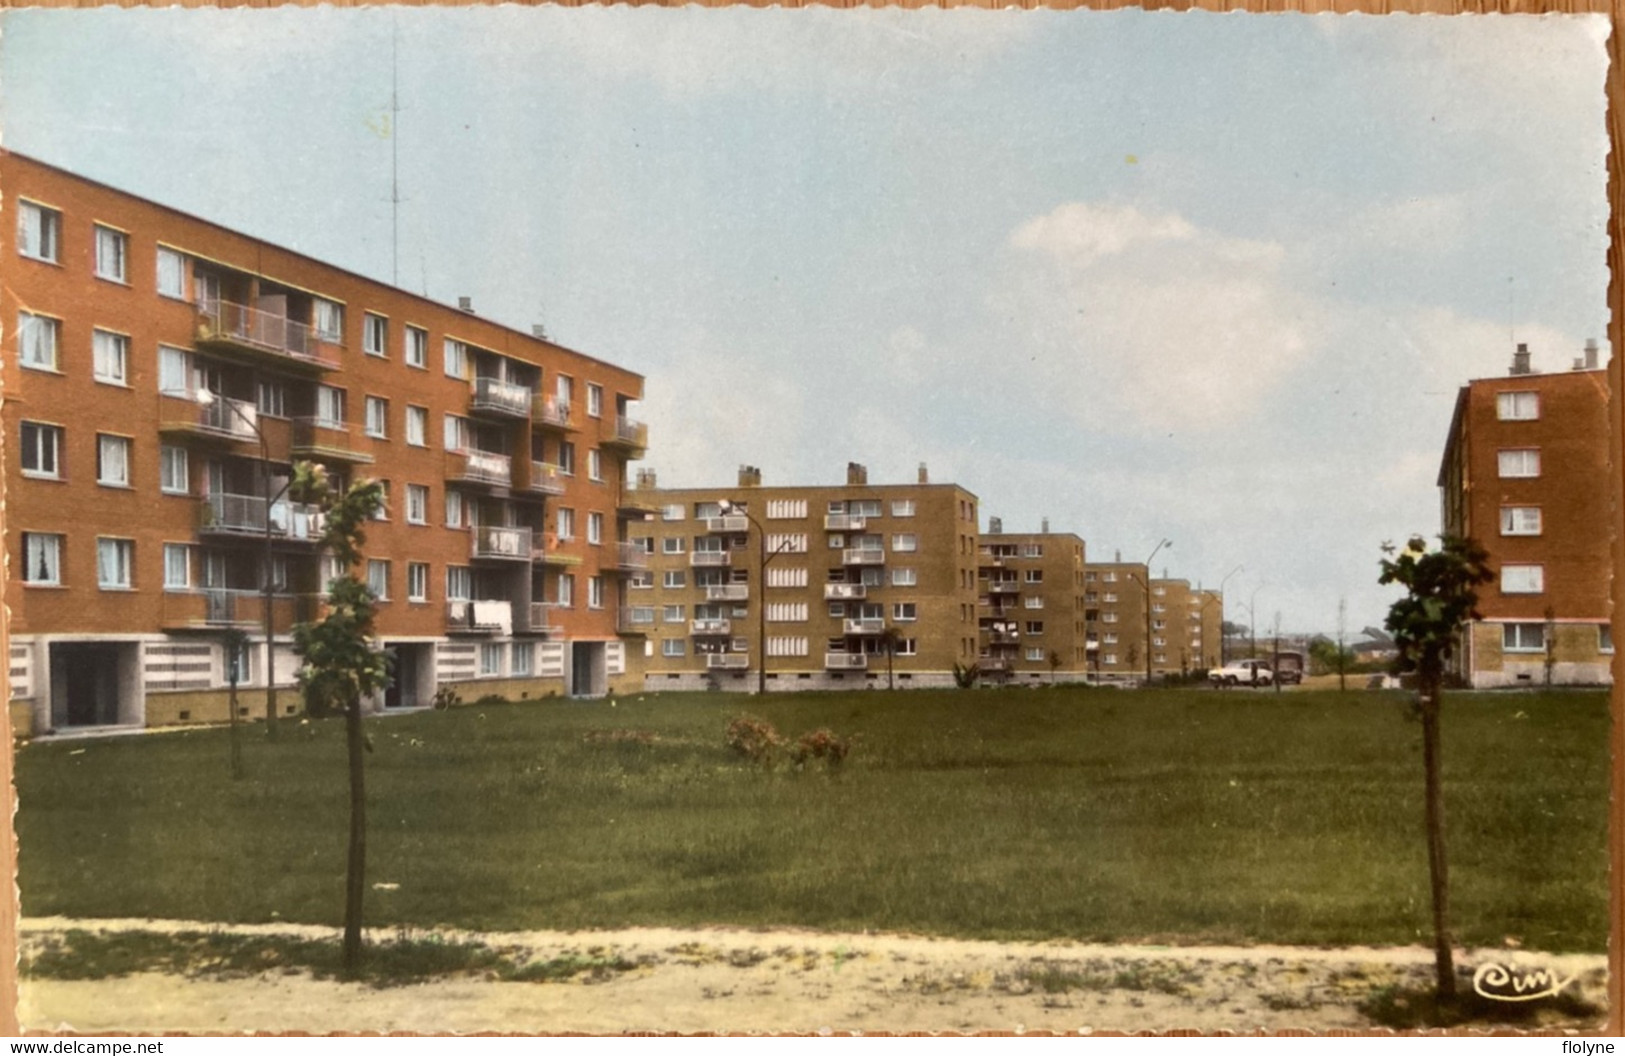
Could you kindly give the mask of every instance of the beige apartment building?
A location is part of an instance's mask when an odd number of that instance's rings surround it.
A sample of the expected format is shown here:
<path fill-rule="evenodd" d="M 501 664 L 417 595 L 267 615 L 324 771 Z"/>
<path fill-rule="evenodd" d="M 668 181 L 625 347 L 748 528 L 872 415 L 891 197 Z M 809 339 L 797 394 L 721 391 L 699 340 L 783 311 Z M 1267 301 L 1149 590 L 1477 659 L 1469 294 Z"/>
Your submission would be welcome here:
<path fill-rule="evenodd" d="M 1003 533 L 999 518 L 992 518 L 978 549 L 978 667 L 983 681 L 1037 683 L 1044 681 L 1078 681 L 1087 677 L 1089 654 L 1085 647 L 1084 598 L 1085 541 L 1073 533 L 1050 533 L 1047 522 L 1040 533 Z"/>
<path fill-rule="evenodd" d="M 889 664 L 897 688 L 952 685 L 954 668 L 974 663 L 979 653 L 977 497 L 957 484 L 931 484 L 922 464 L 915 484 L 870 484 L 865 466 L 850 463 L 842 484 L 826 486 L 765 486 L 756 467 L 741 467 L 734 487 L 659 489 L 653 471 L 640 472 L 635 500 L 655 513 L 627 527 L 631 548 L 646 555 L 648 567 L 628 576 L 621 630 L 642 637 L 645 686 L 649 691 L 706 689 L 795 690 L 886 686 Z"/>
<path fill-rule="evenodd" d="M 1218 591 L 1192 588 L 1187 579 L 1150 578 L 1145 564 L 1116 561 L 1084 565 L 1084 622 L 1091 680 L 1106 681 L 1145 679 L 1149 649 L 1152 677 L 1181 676 L 1222 665 L 1223 597 Z"/>

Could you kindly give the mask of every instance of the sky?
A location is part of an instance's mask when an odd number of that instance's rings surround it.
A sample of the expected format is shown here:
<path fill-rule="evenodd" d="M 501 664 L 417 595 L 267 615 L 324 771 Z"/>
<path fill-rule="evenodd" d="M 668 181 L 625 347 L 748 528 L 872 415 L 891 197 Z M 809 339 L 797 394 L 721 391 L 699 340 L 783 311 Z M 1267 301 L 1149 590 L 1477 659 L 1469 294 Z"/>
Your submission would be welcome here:
<path fill-rule="evenodd" d="M 918 468 L 969 488 L 1008 531 L 1075 531 L 1094 560 L 1143 560 L 1166 538 L 1152 571 L 1227 590 L 1227 619 L 1311 631 L 1380 625 L 1394 592 L 1376 584 L 1381 543 L 1440 530 L 1436 473 L 1458 386 L 1507 371 L 1515 341 L 1529 343 L 1537 370 L 1565 370 L 1590 337 L 1607 345 L 1604 16 L 1334 16 L 1121 12 L 621 8 L 9 10 L 0 15 L 0 141 L 8 148 L 447 303 L 468 295 L 481 314 L 645 374 L 650 466 L 664 486 L 730 485 L 740 463 L 761 467 L 766 484 L 838 484 L 849 460 L 867 465 L 871 483 L 913 482 Z"/>

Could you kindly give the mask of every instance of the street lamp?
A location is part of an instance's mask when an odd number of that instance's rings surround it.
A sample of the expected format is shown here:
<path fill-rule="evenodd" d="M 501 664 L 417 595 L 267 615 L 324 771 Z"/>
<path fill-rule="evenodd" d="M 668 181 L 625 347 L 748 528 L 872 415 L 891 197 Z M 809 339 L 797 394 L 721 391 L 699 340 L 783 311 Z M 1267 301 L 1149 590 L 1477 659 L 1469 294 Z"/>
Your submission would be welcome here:
<path fill-rule="evenodd" d="M 767 565 L 778 556 L 788 550 L 790 544 L 787 540 L 769 554 L 767 547 L 767 538 L 765 530 L 758 520 L 741 503 L 725 500 L 718 504 L 719 511 L 725 515 L 743 515 L 750 524 L 756 528 L 759 541 L 758 590 L 757 606 L 758 612 L 758 627 L 757 646 L 760 654 L 758 665 L 758 694 L 764 694 L 767 662 L 765 627 L 766 592 L 765 573 Z"/>
<path fill-rule="evenodd" d="M 1255 609 L 1257 593 L 1267 584 L 1262 582 L 1255 589 L 1250 596 L 1248 607 L 1250 643 L 1250 658 L 1257 659 L 1256 631 L 1256 620 Z M 1256 664 L 1251 670 L 1251 682 L 1256 686 L 1257 672 Z"/>
<path fill-rule="evenodd" d="M 1146 685 L 1148 689 L 1153 679 L 1152 662 L 1152 596 L 1150 584 L 1151 574 L 1151 562 L 1162 548 L 1173 546 L 1171 539 L 1162 538 L 1145 561 L 1146 577 L 1141 583 L 1144 593 L 1145 628 Z M 1140 579 L 1130 571 L 1131 578 Z"/>
<path fill-rule="evenodd" d="M 262 620 L 265 639 L 265 658 L 267 738 L 277 740 L 277 696 L 274 667 L 274 649 L 272 543 L 273 536 L 272 507 L 288 489 L 287 483 L 273 496 L 271 492 L 270 463 L 266 438 L 258 422 L 243 412 L 234 401 L 227 399 L 223 405 L 252 431 L 260 447 L 260 471 L 264 501 L 263 517 Z M 208 408 L 215 404 L 217 396 L 206 387 L 198 390 L 194 398 L 201 407 Z"/>
<path fill-rule="evenodd" d="M 1221 648 L 1221 668 L 1228 663 L 1227 652 L 1227 637 L 1224 630 L 1224 588 L 1229 578 L 1245 570 L 1243 565 L 1238 565 L 1223 577 L 1218 592 L 1218 598 L 1220 605 L 1221 624 L 1220 628 Z"/>

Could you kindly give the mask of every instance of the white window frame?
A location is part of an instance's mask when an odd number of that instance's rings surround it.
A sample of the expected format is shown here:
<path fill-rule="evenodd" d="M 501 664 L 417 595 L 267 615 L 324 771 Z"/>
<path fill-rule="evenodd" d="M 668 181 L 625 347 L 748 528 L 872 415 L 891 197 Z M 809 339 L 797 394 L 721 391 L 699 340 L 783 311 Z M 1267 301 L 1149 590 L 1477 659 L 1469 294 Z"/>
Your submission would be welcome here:
<path fill-rule="evenodd" d="M 34 586 L 62 586 L 62 562 L 63 536 L 56 533 L 23 532 L 22 536 L 24 561 L 23 583 Z"/>
<path fill-rule="evenodd" d="M 131 487 L 131 465 L 133 444 L 129 437 L 97 433 L 97 483 L 102 486 L 124 488 Z"/>
<path fill-rule="evenodd" d="M 574 597 L 575 575 L 566 573 L 558 576 L 556 587 L 556 603 L 562 607 L 574 607 Z"/>
<path fill-rule="evenodd" d="M 405 441 L 409 446 L 422 447 L 427 447 L 427 432 L 430 412 L 428 408 L 407 404 L 405 418 Z"/>
<path fill-rule="evenodd" d="M 443 369 L 446 376 L 461 379 L 466 379 L 468 358 L 466 345 L 462 342 L 449 337 L 444 340 L 443 347 Z"/>
<path fill-rule="evenodd" d="M 1500 570 L 1500 589 L 1502 594 L 1544 594 L 1544 566 L 1540 564 L 1517 563 L 1519 564 L 1503 564 Z"/>
<path fill-rule="evenodd" d="M 342 344 L 343 338 L 344 306 L 327 298 L 313 298 L 312 307 L 313 331 L 319 340 L 332 344 Z"/>
<path fill-rule="evenodd" d="M 94 225 L 94 239 L 95 273 L 97 278 L 128 285 L 128 255 L 129 237 L 126 232 L 100 223 Z"/>
<path fill-rule="evenodd" d="M 602 418 L 603 394 L 603 389 L 601 385 L 589 382 L 586 387 L 587 393 L 587 413 L 589 417 Z"/>
<path fill-rule="evenodd" d="M 1497 419 L 1504 421 L 1523 421 L 1538 420 L 1540 416 L 1540 406 L 1539 393 L 1531 390 L 1503 391 L 1497 394 Z"/>
<path fill-rule="evenodd" d="M 512 677 L 533 677 L 534 671 L 533 662 L 535 651 L 533 642 L 521 640 L 515 640 L 510 645 L 510 665 L 509 672 Z"/>
<path fill-rule="evenodd" d="M 20 366 L 27 369 L 60 373 L 60 320 L 54 317 L 20 310 L 18 320 L 18 361 Z"/>
<path fill-rule="evenodd" d="M 591 545 L 601 545 L 603 538 L 604 515 L 600 512 L 590 510 L 587 515 L 587 542 Z"/>
<path fill-rule="evenodd" d="M 603 609 L 605 602 L 604 583 L 601 575 L 593 575 L 588 577 L 588 609 Z"/>
<path fill-rule="evenodd" d="M 187 448 L 179 445 L 160 444 L 160 490 L 162 494 L 181 495 L 190 495 L 189 468 L 189 452 Z"/>
<path fill-rule="evenodd" d="M 588 479 L 595 482 L 602 482 L 603 478 L 602 471 L 602 451 L 595 447 L 588 450 L 587 455 Z"/>
<path fill-rule="evenodd" d="M 316 389 L 316 414 L 317 424 L 329 428 L 342 429 L 346 427 L 347 405 L 347 395 L 344 389 L 332 386 L 317 384 Z"/>
<path fill-rule="evenodd" d="M 478 677 L 499 677 L 504 674 L 505 656 L 505 643 L 497 642 L 483 642 L 479 644 L 478 657 Z"/>
<path fill-rule="evenodd" d="M 892 536 L 891 548 L 894 553 L 909 553 L 918 551 L 918 536 L 914 533 L 897 533 Z"/>
<path fill-rule="evenodd" d="M 406 505 L 405 516 L 407 524 L 422 525 L 427 525 L 427 509 L 429 502 L 429 486 L 419 484 L 407 483 L 405 491 Z"/>
<path fill-rule="evenodd" d="M 181 591 L 190 590 L 192 581 L 191 562 L 191 547 L 185 544 L 165 543 L 163 547 L 163 583 L 165 591 Z"/>
<path fill-rule="evenodd" d="M 369 558 L 367 562 L 366 575 L 366 585 L 377 601 L 388 601 L 390 563 L 388 559 Z"/>
<path fill-rule="evenodd" d="M 430 570 L 430 565 L 425 562 L 407 562 L 407 601 L 420 603 L 428 601 L 428 586 Z"/>
<path fill-rule="evenodd" d="M 1535 622 L 1509 622 L 1502 624 L 1502 652 L 1539 653 L 1546 650 L 1544 623 Z M 1523 639 L 1531 631 L 1538 640 L 1536 644 L 1526 644 Z"/>
<path fill-rule="evenodd" d="M 420 369 L 427 369 L 428 332 L 420 327 L 408 325 L 403 327 L 403 360 L 407 366 Z"/>
<path fill-rule="evenodd" d="M 167 298 L 182 300 L 186 300 L 186 259 L 185 255 L 171 248 L 160 245 L 156 251 L 156 264 L 155 287 L 158 294 Z"/>
<path fill-rule="evenodd" d="M 891 568 L 891 586 L 918 586 L 918 573 L 916 568 Z"/>
<path fill-rule="evenodd" d="M 388 402 L 386 398 L 366 394 L 364 398 L 365 414 L 365 432 L 368 437 L 387 440 Z"/>
<path fill-rule="evenodd" d="M 893 603 L 892 619 L 896 622 L 914 622 L 918 620 L 917 602 L 908 601 Z"/>
<path fill-rule="evenodd" d="M 465 502 L 461 493 L 452 489 L 446 489 L 444 507 L 446 528 L 460 529 L 464 526 L 466 518 Z"/>
<path fill-rule="evenodd" d="M 1500 535 L 1505 536 L 1540 536 L 1543 531 L 1542 509 L 1538 506 L 1502 506 L 1500 510 Z"/>
<path fill-rule="evenodd" d="M 21 470 L 24 476 L 29 478 L 58 480 L 62 479 L 62 453 L 64 434 L 62 427 L 52 424 L 24 421 L 20 425 L 22 451 Z M 31 456 L 35 463 L 31 469 L 26 462 Z M 33 443 L 29 442 L 29 431 L 33 432 Z"/>
<path fill-rule="evenodd" d="M 667 570 L 663 572 L 662 587 L 666 589 L 685 589 L 687 582 L 685 570 Z"/>
<path fill-rule="evenodd" d="M 61 214 L 58 210 L 27 200 L 18 200 L 18 233 L 17 242 L 19 254 L 31 259 L 53 263 L 59 263 L 61 247 Z"/>
<path fill-rule="evenodd" d="M 896 518 L 915 517 L 917 509 L 916 501 L 910 499 L 904 500 L 893 500 L 890 505 L 891 515 Z"/>
<path fill-rule="evenodd" d="M 447 565 L 445 578 L 447 601 L 470 601 L 472 597 L 472 574 L 469 566 Z"/>
<path fill-rule="evenodd" d="M 664 638 L 661 643 L 661 654 L 663 658 L 682 658 L 685 654 L 685 643 L 683 639 L 677 638 Z"/>
<path fill-rule="evenodd" d="M 662 538 L 662 544 L 661 553 L 668 555 L 679 555 L 684 553 L 685 540 L 679 536 L 668 536 Z"/>
<path fill-rule="evenodd" d="M 572 540 L 575 536 L 575 509 L 567 507 L 560 507 L 556 512 L 556 534 L 560 542 Z"/>
<path fill-rule="evenodd" d="M 98 588 L 102 590 L 133 590 L 134 541 L 126 538 L 97 537 L 97 570 Z M 108 577 L 110 567 L 113 575 Z"/>
<path fill-rule="evenodd" d="M 387 358 L 388 332 L 388 318 L 373 312 L 363 312 L 363 350 L 364 354 L 380 358 Z"/>
<path fill-rule="evenodd" d="M 1541 453 L 1538 447 L 1500 449 L 1498 452 L 1498 479 L 1526 479 L 1539 478 L 1541 474 Z"/>

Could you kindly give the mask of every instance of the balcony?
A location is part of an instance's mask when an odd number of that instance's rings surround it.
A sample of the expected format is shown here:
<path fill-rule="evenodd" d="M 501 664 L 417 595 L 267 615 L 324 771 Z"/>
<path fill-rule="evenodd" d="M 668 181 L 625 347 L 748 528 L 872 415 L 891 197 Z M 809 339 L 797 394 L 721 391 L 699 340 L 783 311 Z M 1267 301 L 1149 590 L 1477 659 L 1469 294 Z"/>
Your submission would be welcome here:
<path fill-rule="evenodd" d="M 826 583 L 824 587 L 824 600 L 861 600 L 866 598 L 867 587 L 863 584 L 845 583 Z"/>
<path fill-rule="evenodd" d="M 743 601 L 749 598 L 749 585 L 742 583 L 705 586 L 705 597 L 708 602 L 731 601 Z"/>
<path fill-rule="evenodd" d="M 884 619 L 880 617 L 848 618 L 843 620 L 843 633 L 850 635 L 879 635 L 884 629 Z"/>
<path fill-rule="evenodd" d="M 497 488 L 509 488 L 512 483 L 512 461 L 510 456 L 471 448 L 460 451 L 448 451 L 446 455 L 447 462 L 446 475 L 448 480 Z"/>
<path fill-rule="evenodd" d="M 647 424 L 622 416 L 617 416 L 613 433 L 601 440 L 603 446 L 621 449 L 630 459 L 642 458 L 647 448 Z"/>
<path fill-rule="evenodd" d="M 374 460 L 372 454 L 351 437 L 348 426 L 343 422 L 315 416 L 294 418 L 292 434 L 292 454 L 296 457 L 370 465 Z"/>
<path fill-rule="evenodd" d="M 173 417 L 162 420 L 159 428 L 161 434 L 180 434 L 254 443 L 259 439 L 256 431 L 259 421 L 258 409 L 252 401 L 235 399 L 216 395 L 208 405 L 196 404 L 192 393 L 171 392 L 161 394 L 188 401 L 185 409 Z"/>
<path fill-rule="evenodd" d="M 885 554 L 883 550 L 878 548 L 849 548 L 842 551 L 843 564 L 850 566 L 879 566 L 885 563 Z"/>
<path fill-rule="evenodd" d="M 266 529 L 266 502 L 263 496 L 220 493 L 205 497 L 201 507 L 199 533 L 207 535 L 231 535 L 263 539 Z M 325 521 L 321 509 L 313 505 L 278 501 L 270 506 L 270 533 L 274 541 L 319 542 Z"/>
<path fill-rule="evenodd" d="M 741 653 L 708 653 L 706 657 L 706 669 L 745 669 L 749 667 L 749 658 L 747 654 Z"/>
<path fill-rule="evenodd" d="M 1020 636 L 1019 632 L 1004 630 L 990 630 L 986 632 L 987 640 L 990 645 L 1018 645 Z"/>
<path fill-rule="evenodd" d="M 978 659 L 976 667 L 983 674 L 1008 674 L 1012 669 L 1012 661 L 1005 658 L 983 657 Z"/>
<path fill-rule="evenodd" d="M 572 430 L 576 428 L 571 421 L 571 405 L 567 402 L 561 401 L 554 396 L 537 393 L 532 397 L 531 419 L 534 426 L 558 430 Z"/>
<path fill-rule="evenodd" d="M 263 629 L 264 594 L 256 590 L 225 588 L 206 588 L 193 591 L 167 591 L 162 594 L 161 619 L 164 630 L 206 630 L 231 628 L 248 631 Z M 313 620 L 319 616 L 322 598 L 317 595 L 272 594 L 272 626 L 277 633 L 287 633 L 295 623 Z"/>
<path fill-rule="evenodd" d="M 478 559 L 509 560 L 527 562 L 532 561 L 532 529 L 527 527 L 485 526 L 473 527 L 471 534 L 471 558 Z"/>
<path fill-rule="evenodd" d="M 868 655 L 861 653 L 835 652 L 827 652 L 824 656 L 824 668 L 830 670 L 866 670 L 868 665 Z"/>
<path fill-rule="evenodd" d="M 617 615 L 616 630 L 619 635 L 627 635 L 646 636 L 654 624 L 653 611 L 648 612 L 647 618 L 640 620 L 634 618 L 634 614 L 623 607 Z"/>
<path fill-rule="evenodd" d="M 532 496 L 562 495 L 566 488 L 566 479 L 557 465 L 543 462 L 530 461 L 521 464 L 525 470 L 524 480 L 519 486 L 519 490 Z"/>
<path fill-rule="evenodd" d="M 468 407 L 470 413 L 513 419 L 527 419 L 530 415 L 534 393 L 527 387 L 493 377 L 480 376 L 475 378 Z"/>
<path fill-rule="evenodd" d="M 628 489 L 622 493 L 617 502 L 617 516 L 633 520 L 643 520 L 661 512 L 662 507 L 653 496 L 642 493 L 635 489 Z"/>
<path fill-rule="evenodd" d="M 724 636 L 731 635 L 731 621 L 727 619 L 708 618 L 690 620 L 690 634 L 696 636 Z"/>
<path fill-rule="evenodd" d="M 448 633 L 509 634 L 513 628 L 512 602 L 504 600 L 455 600 L 447 602 L 446 609 L 447 614 L 446 627 Z"/>
<path fill-rule="evenodd" d="M 726 567 L 731 565 L 731 551 L 718 551 L 698 550 L 690 553 L 690 567 Z"/>
<path fill-rule="evenodd" d="M 339 369 L 339 363 L 332 343 L 323 341 L 309 325 L 290 319 L 284 315 L 226 301 L 217 301 L 198 305 L 196 343 L 200 348 L 231 355 L 259 365 L 272 364 L 284 370 L 290 367 L 317 372 Z"/>
<path fill-rule="evenodd" d="M 623 541 L 616 543 L 616 568 L 620 570 L 631 571 L 643 570 L 648 568 L 650 563 L 650 555 L 641 544 L 632 542 Z"/>
<path fill-rule="evenodd" d="M 849 514 L 829 514 L 824 517 L 824 529 L 831 531 L 865 531 L 867 519 L 865 515 Z"/>
<path fill-rule="evenodd" d="M 556 603 L 548 602 L 531 602 L 529 606 L 529 622 L 526 629 L 531 633 L 550 634 L 561 633 L 563 628 L 557 623 L 554 615 L 557 608 Z"/>
<path fill-rule="evenodd" d="M 724 515 L 705 518 L 706 532 L 711 533 L 748 533 L 750 526 L 748 518 L 743 515 Z"/>
<path fill-rule="evenodd" d="M 584 562 L 580 555 L 563 552 L 562 545 L 573 541 L 573 537 L 562 539 L 555 532 L 546 532 L 533 537 L 532 560 L 543 565 L 562 566 L 578 566 Z"/>
<path fill-rule="evenodd" d="M 1002 580 L 996 581 L 990 580 L 987 588 L 989 595 L 1016 594 L 1020 592 L 1020 587 L 1017 580 Z"/>

